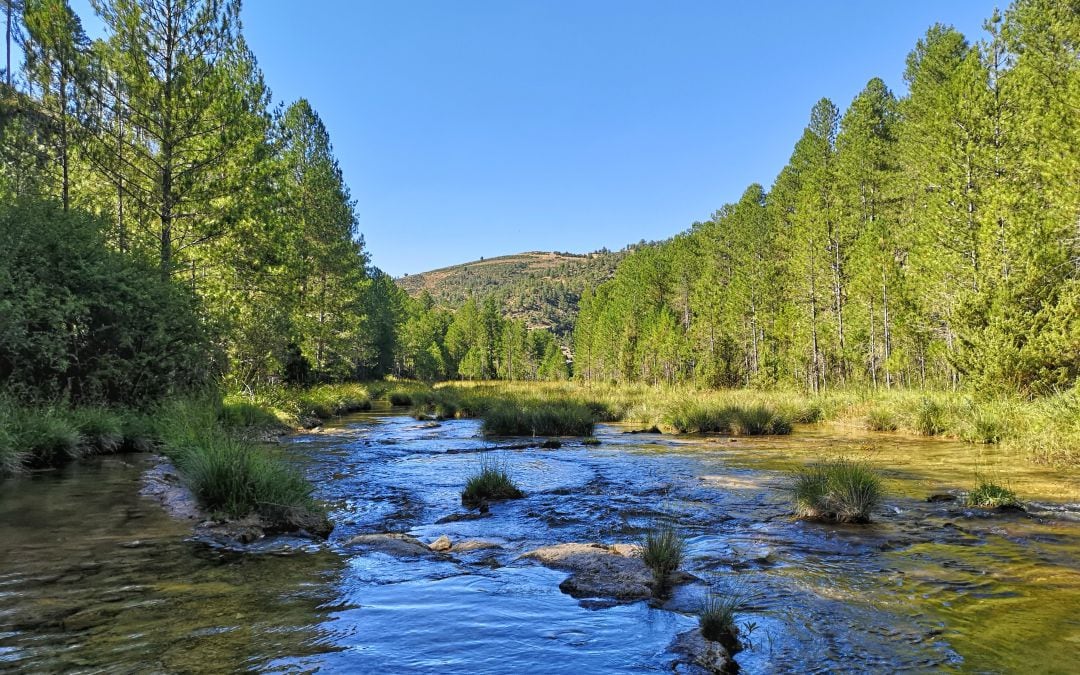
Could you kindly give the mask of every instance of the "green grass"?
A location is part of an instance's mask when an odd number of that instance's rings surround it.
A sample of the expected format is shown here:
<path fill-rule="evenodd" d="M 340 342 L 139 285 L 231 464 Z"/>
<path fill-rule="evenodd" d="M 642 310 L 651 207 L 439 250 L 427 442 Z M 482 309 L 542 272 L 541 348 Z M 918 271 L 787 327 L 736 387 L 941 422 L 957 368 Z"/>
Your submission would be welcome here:
<path fill-rule="evenodd" d="M 814 464 L 801 470 L 796 474 L 792 487 L 797 516 L 801 518 L 826 520 L 848 523 L 865 523 L 870 521 L 872 512 L 882 500 L 882 481 L 879 475 L 866 463 L 850 459 L 843 458 Z"/>
<path fill-rule="evenodd" d="M 23 463 L 27 468 L 40 469 L 56 467 L 85 455 L 85 449 L 78 428 L 67 412 L 57 407 L 45 408 L 16 408 L 13 422 L 14 440 L 15 446 L 23 456 Z"/>
<path fill-rule="evenodd" d="M 874 408 L 867 414 L 866 421 L 866 427 L 868 430 L 882 432 L 890 432 L 898 430 L 898 425 L 895 414 L 886 408 Z"/>
<path fill-rule="evenodd" d="M 125 437 L 124 430 L 125 418 L 123 414 L 114 410 L 103 407 L 85 407 L 76 409 L 68 413 L 80 436 L 83 447 L 87 454 L 110 454 L 119 451 L 124 444 Z"/>
<path fill-rule="evenodd" d="M 934 436 L 942 434 L 946 431 L 945 410 L 941 404 L 928 397 L 924 397 L 915 412 L 914 428 L 920 434 L 926 436 Z"/>
<path fill-rule="evenodd" d="M 501 403 L 490 407 L 482 413 L 482 430 L 485 435 L 504 436 L 589 436 L 593 433 L 594 421 L 591 411 L 583 405 L 572 402 L 549 402 L 517 401 Z"/>
<path fill-rule="evenodd" d="M 739 405 L 726 403 L 703 402 L 687 400 L 675 405 L 665 416 L 664 422 L 680 433 L 715 433 L 739 435 L 780 435 L 791 434 L 792 424 L 788 416 L 764 404 Z"/>
<path fill-rule="evenodd" d="M 222 403 L 218 416 L 220 422 L 225 428 L 234 429 L 267 428 L 279 427 L 283 424 L 272 410 L 251 400 L 247 400 L 236 396 L 227 396 Z"/>
<path fill-rule="evenodd" d="M 702 636 L 708 640 L 721 643 L 728 649 L 729 653 L 734 653 L 742 649 L 738 638 L 739 634 L 739 629 L 735 620 L 737 614 L 745 605 L 745 598 L 741 593 L 735 592 L 722 593 L 711 591 L 705 597 L 698 613 L 699 626 Z"/>
<path fill-rule="evenodd" d="M 651 530 L 647 532 L 642 543 L 641 556 L 643 561 L 652 571 L 656 584 L 654 588 L 657 592 L 663 592 L 667 588 L 671 575 L 678 570 L 683 561 L 685 550 L 685 540 L 672 526 L 663 526 Z"/>
<path fill-rule="evenodd" d="M 967 493 L 965 503 L 970 506 L 993 508 L 1022 508 L 1022 503 L 1018 498 L 1015 492 L 1005 486 L 985 478 L 978 478 L 974 489 Z"/>
<path fill-rule="evenodd" d="M 389 394 L 388 400 L 391 405 L 397 407 L 404 407 L 413 405 L 412 397 L 410 393 L 403 391 L 394 391 Z"/>
<path fill-rule="evenodd" d="M 601 445 L 601 440 L 593 436 L 588 436 L 582 440 L 583 445 L 588 446 L 597 446 Z"/>
<path fill-rule="evenodd" d="M 513 481 L 505 465 L 497 459 L 487 457 L 483 457 L 477 471 L 468 477 L 465 487 L 461 495 L 461 502 L 468 506 L 477 506 L 484 502 L 501 500 L 523 498 L 524 494 Z"/>

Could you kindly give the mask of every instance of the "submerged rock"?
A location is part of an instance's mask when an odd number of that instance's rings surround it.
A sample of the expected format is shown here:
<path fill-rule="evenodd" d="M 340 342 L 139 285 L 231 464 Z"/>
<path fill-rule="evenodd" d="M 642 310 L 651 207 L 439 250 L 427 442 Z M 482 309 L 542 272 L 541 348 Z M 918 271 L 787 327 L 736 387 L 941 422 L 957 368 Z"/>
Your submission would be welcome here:
<path fill-rule="evenodd" d="M 526 553 L 521 557 L 534 560 L 546 566 L 570 572 L 570 576 L 560 584 L 560 590 L 576 598 L 609 598 L 624 601 L 635 601 L 653 597 L 653 574 L 640 558 L 627 556 L 611 547 L 595 543 L 568 543 L 545 547 Z"/>
<path fill-rule="evenodd" d="M 953 502 L 957 500 L 956 495 L 945 493 L 939 493 L 933 494 L 926 498 L 926 501 L 930 503 Z"/>
<path fill-rule="evenodd" d="M 140 491 L 140 495 L 154 499 L 160 503 L 165 510 L 171 517 L 186 520 L 205 520 L 206 515 L 199 506 L 197 500 L 191 490 L 184 485 L 176 468 L 169 460 L 162 458 L 143 474 L 143 486 Z"/>
<path fill-rule="evenodd" d="M 453 513 L 443 517 L 435 521 L 435 524 L 444 524 L 463 521 L 468 521 L 481 519 L 490 516 L 489 511 L 482 511 L 478 512 Z"/>
<path fill-rule="evenodd" d="M 672 669 L 681 672 L 693 672 L 725 675 L 738 672 L 739 668 L 728 651 L 722 644 L 708 640 L 702 635 L 698 628 L 678 635 L 668 650 L 678 657 L 671 663 Z"/>
<path fill-rule="evenodd" d="M 356 546 L 369 550 L 399 557 L 427 557 L 441 554 L 411 535 L 399 533 L 385 533 L 381 534 L 364 534 L 355 536 L 345 543 L 349 546 Z"/>
<path fill-rule="evenodd" d="M 492 541 L 476 540 L 466 540 L 453 545 L 449 552 L 454 553 L 462 553 L 482 550 L 502 548 L 500 544 Z"/>

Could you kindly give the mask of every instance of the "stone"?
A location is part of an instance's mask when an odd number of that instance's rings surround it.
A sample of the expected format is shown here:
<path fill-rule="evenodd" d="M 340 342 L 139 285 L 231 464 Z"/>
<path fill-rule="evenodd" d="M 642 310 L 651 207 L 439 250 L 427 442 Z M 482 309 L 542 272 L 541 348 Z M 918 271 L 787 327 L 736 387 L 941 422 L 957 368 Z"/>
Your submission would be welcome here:
<path fill-rule="evenodd" d="M 466 540 L 453 545 L 450 551 L 454 553 L 462 553 L 482 550 L 502 548 L 499 543 L 480 540 Z"/>
<path fill-rule="evenodd" d="M 368 550 L 399 557 L 425 557 L 438 554 L 420 540 L 407 534 L 395 533 L 384 533 L 382 534 L 364 534 L 355 536 L 347 541 L 345 545 L 362 547 Z"/>
<path fill-rule="evenodd" d="M 738 672 L 738 664 L 734 661 L 726 648 L 720 643 L 706 640 L 698 628 L 678 635 L 669 647 L 669 651 L 676 655 L 676 659 L 671 663 L 671 670 L 681 670 L 686 667 L 697 668 L 706 673 L 722 675 Z"/>
<path fill-rule="evenodd" d="M 632 601 L 653 598 L 653 574 L 640 558 L 623 555 L 610 547 L 595 543 L 568 543 L 545 547 L 526 553 L 521 557 L 534 560 L 548 567 L 570 572 L 570 576 L 560 584 L 560 590 L 576 598 L 609 598 L 622 601 Z"/>
<path fill-rule="evenodd" d="M 436 524 L 444 524 L 463 521 L 468 521 L 481 519 L 490 516 L 489 512 L 486 511 L 482 512 L 476 512 L 454 513 L 443 517 L 434 522 Z"/>
<path fill-rule="evenodd" d="M 429 545 L 430 550 L 438 552 L 444 552 L 450 550 L 453 545 L 450 539 L 447 535 L 442 535 L 430 544 Z"/>

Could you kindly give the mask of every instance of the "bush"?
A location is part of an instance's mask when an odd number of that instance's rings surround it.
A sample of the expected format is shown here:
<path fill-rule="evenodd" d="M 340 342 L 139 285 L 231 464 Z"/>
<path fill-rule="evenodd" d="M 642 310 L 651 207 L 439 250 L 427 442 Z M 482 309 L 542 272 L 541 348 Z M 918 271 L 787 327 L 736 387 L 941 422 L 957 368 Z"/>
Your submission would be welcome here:
<path fill-rule="evenodd" d="M 880 476 L 866 464 L 858 461 L 840 458 L 836 460 L 814 464 L 798 472 L 792 488 L 797 515 L 802 518 L 829 520 L 848 523 L 869 523 L 872 511 L 880 503 L 882 495 L 882 482 Z"/>
<path fill-rule="evenodd" d="M 584 405 L 568 402 L 539 402 L 497 403 L 482 413 L 483 421 L 483 434 L 505 436 L 590 436 L 594 427 L 594 421 L 590 410 Z"/>
<path fill-rule="evenodd" d="M 656 583 L 655 590 L 661 592 L 666 589 L 671 575 L 677 571 L 683 560 L 685 547 L 685 541 L 673 527 L 667 526 L 651 530 L 646 535 L 643 542 L 641 554 L 644 562 L 652 570 Z"/>
<path fill-rule="evenodd" d="M 977 480 L 976 487 L 966 495 L 965 503 L 971 506 L 994 508 L 1022 508 L 1022 504 L 1014 491 L 991 480 L 981 478 Z"/>
<path fill-rule="evenodd" d="M 513 481 L 504 465 L 496 459 L 485 457 L 481 459 L 480 469 L 469 477 L 461 496 L 462 503 L 468 506 L 476 506 L 486 501 L 490 501 L 523 498 L 524 494 Z"/>
<path fill-rule="evenodd" d="M 397 407 L 409 406 L 413 405 L 412 397 L 409 393 L 401 391 L 395 391 L 390 394 L 388 398 L 391 405 Z"/>
<path fill-rule="evenodd" d="M 0 387 L 22 401 L 65 399 L 73 403 L 117 403 L 140 408 L 176 392 L 199 386 L 208 379 L 213 362 L 211 342 L 201 322 L 193 294 L 182 285 L 162 280 L 159 270 L 136 256 L 122 254 L 107 247 L 103 234 L 104 223 L 80 211 L 65 212 L 53 205 L 0 205 Z"/>
<path fill-rule="evenodd" d="M 867 429 L 872 431 L 887 432 L 896 431 L 898 427 L 895 416 L 888 410 L 881 408 L 876 408 L 871 410 L 867 416 L 866 423 Z"/>
<path fill-rule="evenodd" d="M 721 643 L 732 654 L 740 650 L 741 646 L 738 638 L 739 630 L 735 621 L 736 613 L 741 610 L 745 603 L 744 597 L 737 593 L 723 593 L 709 592 L 702 603 L 698 616 L 701 634 L 708 640 Z"/>

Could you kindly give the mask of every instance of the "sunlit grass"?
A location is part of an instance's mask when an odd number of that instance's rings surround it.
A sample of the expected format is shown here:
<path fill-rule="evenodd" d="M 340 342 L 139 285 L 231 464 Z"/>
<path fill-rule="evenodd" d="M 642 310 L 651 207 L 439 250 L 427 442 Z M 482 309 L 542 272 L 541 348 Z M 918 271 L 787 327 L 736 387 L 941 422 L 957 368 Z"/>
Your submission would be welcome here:
<path fill-rule="evenodd" d="M 864 523 L 870 521 L 872 512 L 879 504 L 883 494 L 881 477 L 867 464 L 857 460 L 841 458 L 814 464 L 797 472 L 791 488 L 797 516 L 801 518 L 829 520 L 848 523 Z"/>
<path fill-rule="evenodd" d="M 514 482 L 505 464 L 496 458 L 484 456 L 481 460 L 480 465 L 476 471 L 468 477 L 461 496 L 462 503 L 468 506 L 477 506 L 485 502 L 520 498 L 525 495 Z"/>
<path fill-rule="evenodd" d="M 642 543 L 641 554 L 642 560 L 650 569 L 656 582 L 654 588 L 659 593 L 665 591 L 669 584 L 671 575 L 678 570 L 683 561 L 685 553 L 685 540 L 672 526 L 662 526 L 647 532 Z"/>

